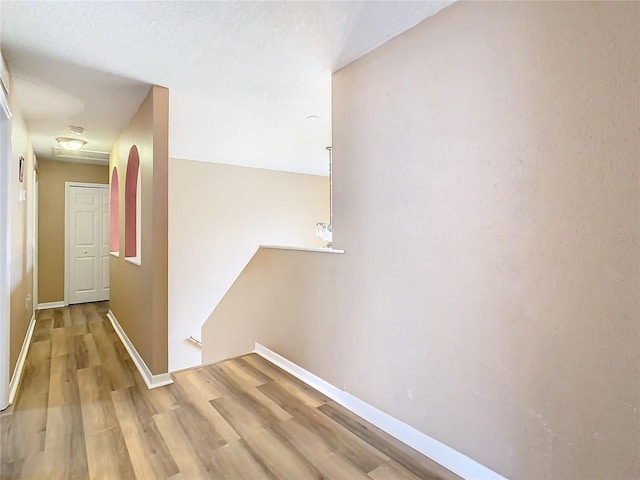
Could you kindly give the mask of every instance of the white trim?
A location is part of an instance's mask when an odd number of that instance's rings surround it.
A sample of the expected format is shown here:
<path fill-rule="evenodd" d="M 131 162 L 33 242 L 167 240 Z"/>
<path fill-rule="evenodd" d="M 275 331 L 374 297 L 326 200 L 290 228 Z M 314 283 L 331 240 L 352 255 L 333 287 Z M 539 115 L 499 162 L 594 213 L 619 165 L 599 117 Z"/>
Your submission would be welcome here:
<path fill-rule="evenodd" d="M 68 246 L 69 232 L 69 206 L 70 186 L 70 182 L 65 182 L 65 197 L 64 230 L 64 279 L 63 283 L 64 290 L 63 294 L 64 298 L 64 306 L 69 305 L 69 264 Z"/>
<path fill-rule="evenodd" d="M 102 188 L 109 187 L 108 183 L 105 184 L 101 183 L 92 183 L 80 182 L 72 181 L 69 181 L 65 182 L 65 188 L 72 186 L 76 187 L 97 188 Z"/>
<path fill-rule="evenodd" d="M 141 264 L 141 258 L 136 256 L 137 257 L 125 257 L 124 259 L 125 261 L 135 265 L 140 266 Z"/>
<path fill-rule="evenodd" d="M 32 211 L 33 219 L 33 236 L 32 240 L 33 268 L 32 278 L 33 282 L 33 296 L 32 300 L 34 305 L 38 305 L 39 295 L 39 267 L 38 244 L 38 239 L 39 231 L 38 224 L 39 218 L 38 214 L 39 204 L 39 184 L 37 170 L 34 167 L 33 174 L 33 213 Z M 37 157 L 34 152 L 33 158 L 34 166 L 37 166 Z"/>
<path fill-rule="evenodd" d="M 137 368 L 146 384 L 149 389 L 172 384 L 173 382 L 169 373 L 157 374 L 152 374 L 150 370 L 118 322 L 115 316 L 111 310 L 109 310 L 107 316 L 116 332 Z"/>
<path fill-rule="evenodd" d="M 362 418 L 443 466 L 464 479 L 473 480 L 507 480 L 506 478 L 459 452 L 451 448 L 350 394 L 334 386 L 260 344 L 256 342 L 254 352 L 312 387 Z"/>
<path fill-rule="evenodd" d="M 27 356 L 36 322 L 35 315 L 33 315 L 30 321 L 17 361 L 9 386 L 9 404 L 13 404 L 22 376 Z"/>
<path fill-rule="evenodd" d="M 337 254 L 343 254 L 346 252 L 343 250 L 336 249 L 330 248 L 318 248 L 304 247 L 288 246 L 266 245 L 259 245 L 259 248 L 269 249 L 290 250 L 312 252 L 324 253 Z"/>
<path fill-rule="evenodd" d="M 11 110 L 10 110 L 8 98 L 3 90 L 0 89 L 0 108 L 2 108 L 3 113 L 5 117 L 7 120 L 11 120 L 12 116 Z"/>
<path fill-rule="evenodd" d="M 0 250 L 0 410 L 6 408 L 9 404 L 10 364 L 10 291 L 11 291 L 9 274 L 10 270 L 10 261 L 9 252 L 11 244 L 11 218 L 9 211 L 12 170 L 10 166 L 13 160 L 12 151 L 12 128 L 11 113 L 8 103 L 8 99 L 3 88 L 0 88 L 0 134 L 4 140 L 0 144 L 0 220 L 0 243 L 4 245 Z"/>
<path fill-rule="evenodd" d="M 69 209 L 70 187 L 77 187 L 100 188 L 106 189 L 110 194 L 110 185 L 108 184 L 76 182 L 73 181 L 69 182 L 65 182 L 65 204 L 64 227 L 64 302 L 64 306 L 69 306 L 69 263 L 70 259 L 69 250 Z"/>
<path fill-rule="evenodd" d="M 37 310 L 42 310 L 54 308 L 61 308 L 65 306 L 65 302 L 63 301 L 57 301 L 55 302 L 51 302 L 39 303 L 37 306 Z"/>
<path fill-rule="evenodd" d="M 9 94 L 10 86 L 10 75 L 7 67 L 1 52 L 0 53 L 0 86 L 3 90 L 3 95 L 6 91 L 7 96 Z"/>

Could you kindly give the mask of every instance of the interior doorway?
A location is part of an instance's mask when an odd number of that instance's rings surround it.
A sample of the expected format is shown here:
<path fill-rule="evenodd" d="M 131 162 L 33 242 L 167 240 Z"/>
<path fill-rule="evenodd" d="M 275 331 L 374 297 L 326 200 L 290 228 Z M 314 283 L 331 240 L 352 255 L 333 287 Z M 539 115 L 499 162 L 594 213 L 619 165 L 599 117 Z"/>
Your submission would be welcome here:
<path fill-rule="evenodd" d="M 97 184 L 66 182 L 65 211 L 65 304 L 73 304 L 109 300 L 109 249 L 110 245 L 109 226 L 110 221 L 109 212 L 110 201 L 109 186 L 105 184 Z"/>

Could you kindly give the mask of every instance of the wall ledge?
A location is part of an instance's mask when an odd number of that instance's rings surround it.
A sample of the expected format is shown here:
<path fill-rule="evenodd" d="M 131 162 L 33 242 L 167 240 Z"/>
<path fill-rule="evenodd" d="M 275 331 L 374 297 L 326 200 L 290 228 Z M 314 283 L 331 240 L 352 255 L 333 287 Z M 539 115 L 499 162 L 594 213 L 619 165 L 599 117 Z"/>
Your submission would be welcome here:
<path fill-rule="evenodd" d="M 156 374 L 152 374 L 150 370 L 118 322 L 113 312 L 109 309 L 107 315 L 115 331 L 116 332 L 137 368 L 148 388 L 151 389 L 167 385 L 174 383 L 169 373 Z"/>
<path fill-rule="evenodd" d="M 325 253 L 336 254 L 344 254 L 346 251 L 337 249 L 329 248 L 318 248 L 304 247 L 288 246 L 266 245 L 260 245 L 259 248 L 269 249 L 288 250 L 302 251 L 311 252 Z"/>
<path fill-rule="evenodd" d="M 125 257 L 124 260 L 129 263 L 139 266 L 141 266 L 141 258 L 139 257 Z"/>
<path fill-rule="evenodd" d="M 393 417 L 345 391 L 338 388 L 260 344 L 256 342 L 254 352 L 292 375 L 372 424 L 466 480 L 507 480 L 506 478 L 463 454 Z"/>

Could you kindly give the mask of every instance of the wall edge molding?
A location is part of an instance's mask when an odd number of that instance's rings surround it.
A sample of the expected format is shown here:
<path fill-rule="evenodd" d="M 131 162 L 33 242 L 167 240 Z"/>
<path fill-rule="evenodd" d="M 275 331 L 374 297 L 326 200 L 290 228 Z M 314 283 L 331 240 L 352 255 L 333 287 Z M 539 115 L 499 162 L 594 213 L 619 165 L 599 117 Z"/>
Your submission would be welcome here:
<path fill-rule="evenodd" d="M 167 385 L 174 383 L 169 373 L 157 374 L 156 375 L 152 374 L 150 370 L 120 325 L 113 312 L 109 309 L 107 315 L 115 331 L 132 359 L 143 379 L 148 389 L 151 389 Z"/>
<path fill-rule="evenodd" d="M 506 478 L 459 452 L 378 409 L 343 390 L 338 388 L 260 344 L 256 342 L 254 352 L 275 365 L 281 368 L 367 421 L 463 478 L 467 480 L 507 480 Z"/>
<path fill-rule="evenodd" d="M 13 404 L 23 375 L 26 359 L 30 345 L 36 322 L 35 313 L 31 316 L 31 319 L 19 354 L 16 365 L 9 384 L 9 396 L 8 403 L 9 405 Z"/>
<path fill-rule="evenodd" d="M 40 303 L 37 305 L 37 309 L 40 310 L 55 308 L 61 308 L 65 306 L 65 302 L 63 301 L 56 301 L 54 302 L 50 302 Z"/>

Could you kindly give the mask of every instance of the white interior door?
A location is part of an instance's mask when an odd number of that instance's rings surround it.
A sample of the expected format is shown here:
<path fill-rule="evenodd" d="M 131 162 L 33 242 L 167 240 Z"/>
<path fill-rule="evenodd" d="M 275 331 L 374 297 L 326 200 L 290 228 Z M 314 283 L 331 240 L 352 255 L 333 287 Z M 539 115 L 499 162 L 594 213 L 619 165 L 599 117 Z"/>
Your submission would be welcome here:
<path fill-rule="evenodd" d="M 70 304 L 109 300 L 109 194 L 108 185 L 79 185 L 67 184 L 67 231 L 66 244 L 67 302 Z"/>

